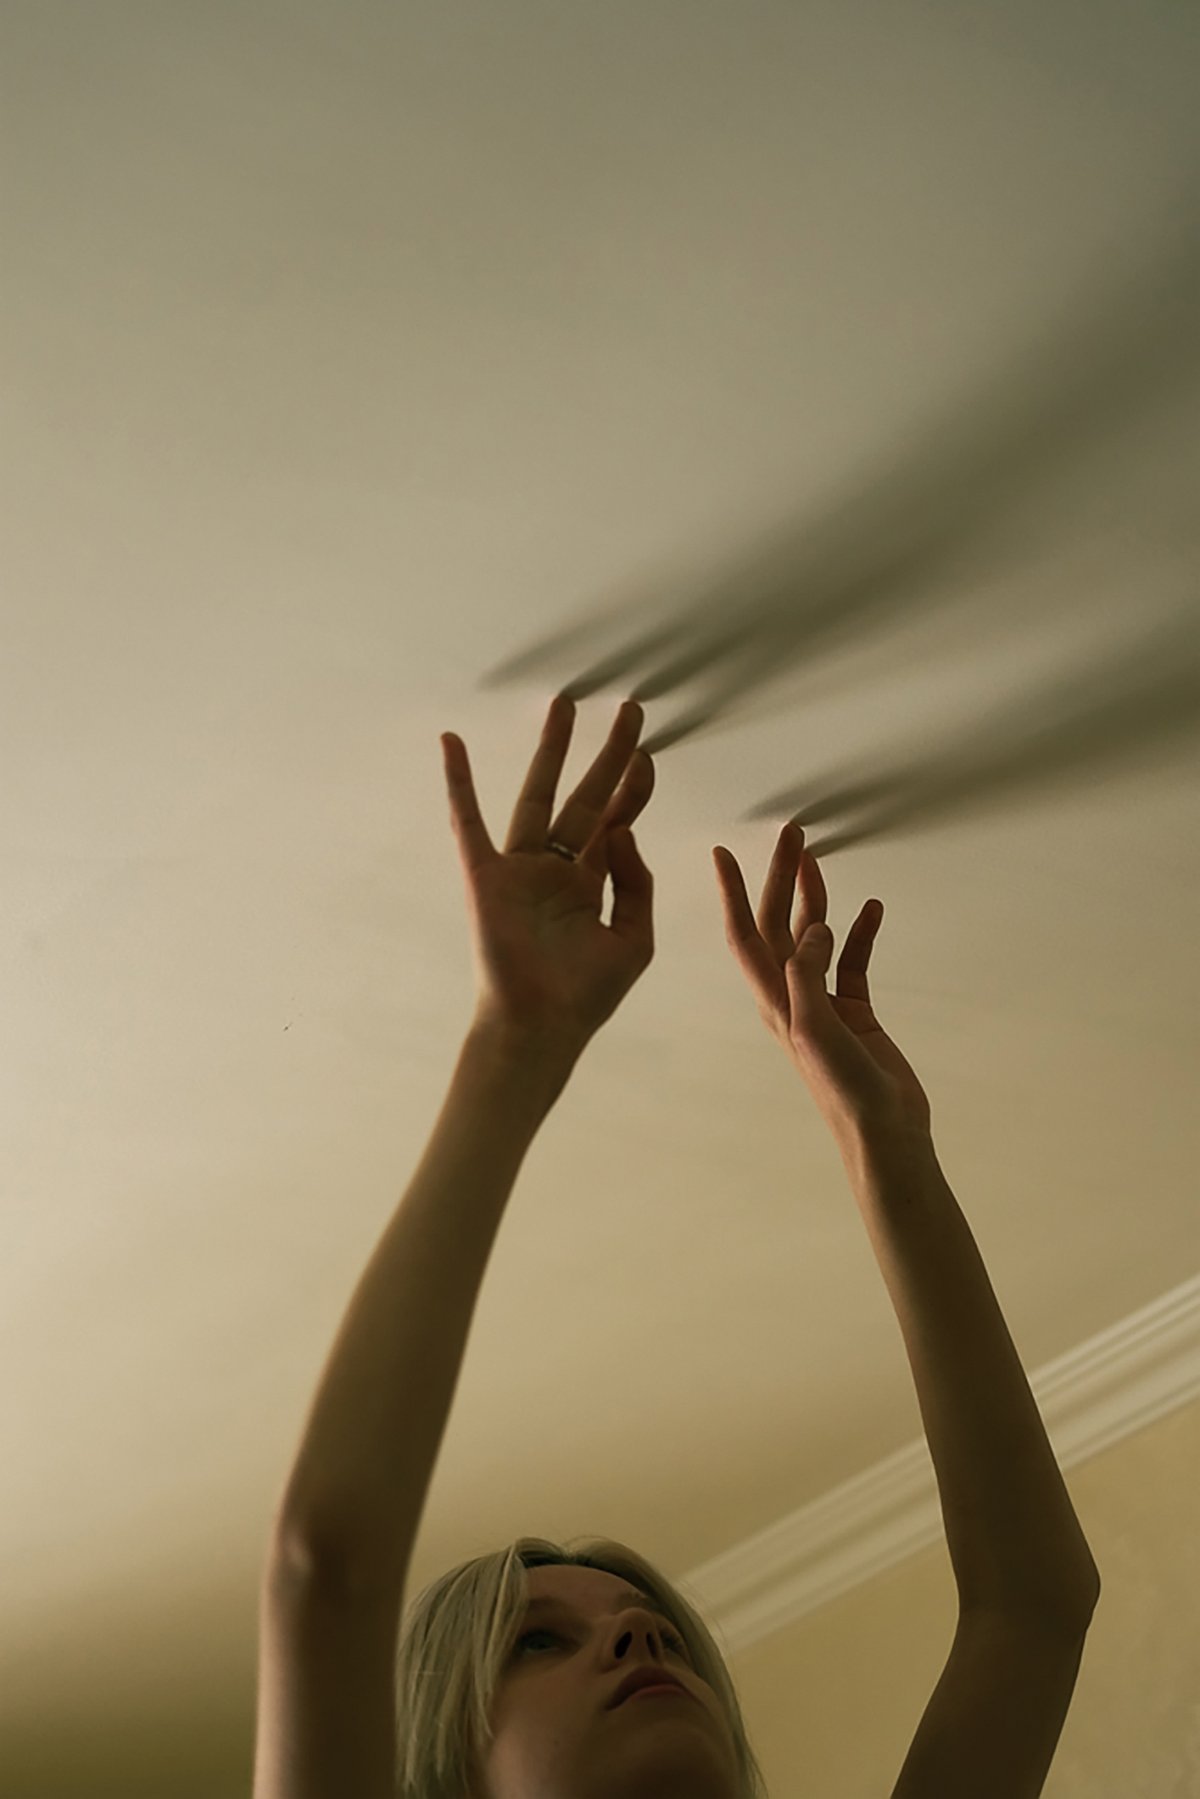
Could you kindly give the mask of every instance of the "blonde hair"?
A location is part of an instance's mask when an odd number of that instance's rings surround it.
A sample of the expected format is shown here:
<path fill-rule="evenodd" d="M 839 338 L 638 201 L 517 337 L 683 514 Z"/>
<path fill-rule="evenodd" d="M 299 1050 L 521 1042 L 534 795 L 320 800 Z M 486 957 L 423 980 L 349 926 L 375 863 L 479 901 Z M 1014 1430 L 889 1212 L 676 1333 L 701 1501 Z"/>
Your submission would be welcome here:
<path fill-rule="evenodd" d="M 538 1537 L 521 1537 L 503 1549 L 474 1558 L 436 1579 L 411 1602 L 402 1622 L 396 1661 L 397 1719 L 397 1799 L 480 1799 L 481 1770 L 494 1735 L 489 1716 L 493 1695 L 526 1608 L 529 1567 L 558 1564 L 596 1568 L 625 1578 L 666 1611 L 685 1642 L 694 1669 L 718 1697 L 730 1727 L 740 1779 L 739 1799 L 768 1799 L 765 1781 L 747 1736 L 736 1693 L 717 1643 L 699 1615 L 664 1575 L 629 1547 L 607 1538 L 576 1538 L 566 1547 Z"/>

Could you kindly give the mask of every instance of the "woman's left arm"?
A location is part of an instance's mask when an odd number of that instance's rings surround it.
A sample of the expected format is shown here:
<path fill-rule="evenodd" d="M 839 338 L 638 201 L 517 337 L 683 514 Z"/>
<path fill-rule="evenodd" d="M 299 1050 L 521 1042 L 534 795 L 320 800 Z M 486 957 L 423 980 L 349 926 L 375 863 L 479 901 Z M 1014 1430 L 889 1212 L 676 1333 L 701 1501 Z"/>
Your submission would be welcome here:
<path fill-rule="evenodd" d="M 963 1613 L 977 1611 L 1087 1624 L 1099 1598 L 1100 1576 L 971 1230 L 941 1170 L 931 1137 L 919 1131 L 877 1125 L 843 1131 L 838 1138 L 844 1164 L 903 1335 L 937 1481 L 947 1541 Z"/>

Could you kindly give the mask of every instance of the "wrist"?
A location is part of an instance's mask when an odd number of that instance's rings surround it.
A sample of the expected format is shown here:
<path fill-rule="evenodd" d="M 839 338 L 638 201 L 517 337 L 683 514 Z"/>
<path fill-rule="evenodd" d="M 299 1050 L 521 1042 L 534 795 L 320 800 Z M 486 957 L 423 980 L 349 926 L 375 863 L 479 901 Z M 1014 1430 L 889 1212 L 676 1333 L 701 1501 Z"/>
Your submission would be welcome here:
<path fill-rule="evenodd" d="M 906 1118 L 860 1115 L 847 1118 L 834 1127 L 834 1134 L 848 1174 L 855 1183 L 885 1171 L 891 1175 L 902 1169 L 915 1173 L 925 1174 L 938 1164 L 931 1131 Z"/>
<path fill-rule="evenodd" d="M 573 1046 L 546 1033 L 519 1029 L 477 1013 L 471 1020 L 464 1040 L 463 1057 L 485 1081 L 501 1085 L 514 1101 L 525 1100 L 535 1109 L 548 1110 L 563 1090 L 582 1051 L 582 1046 Z"/>

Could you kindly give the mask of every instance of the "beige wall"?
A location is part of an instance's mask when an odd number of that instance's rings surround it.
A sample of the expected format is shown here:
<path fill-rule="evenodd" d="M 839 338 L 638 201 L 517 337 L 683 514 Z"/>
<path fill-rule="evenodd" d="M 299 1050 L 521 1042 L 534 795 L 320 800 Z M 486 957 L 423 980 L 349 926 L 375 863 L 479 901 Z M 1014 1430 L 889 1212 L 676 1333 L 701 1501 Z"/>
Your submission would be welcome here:
<path fill-rule="evenodd" d="M 1200 1406 L 1198 1400 L 1069 1472 L 1069 1488 L 1102 1572 L 1103 1593 L 1088 1641 L 1076 1691 L 1043 1795 L 1053 1799 L 1200 1799 Z M 738 1657 L 733 1667 L 753 1741 L 770 1784 L 771 1799 L 887 1799 L 948 1652 L 955 1622 L 954 1590 L 945 1548 L 940 1544 Z"/>

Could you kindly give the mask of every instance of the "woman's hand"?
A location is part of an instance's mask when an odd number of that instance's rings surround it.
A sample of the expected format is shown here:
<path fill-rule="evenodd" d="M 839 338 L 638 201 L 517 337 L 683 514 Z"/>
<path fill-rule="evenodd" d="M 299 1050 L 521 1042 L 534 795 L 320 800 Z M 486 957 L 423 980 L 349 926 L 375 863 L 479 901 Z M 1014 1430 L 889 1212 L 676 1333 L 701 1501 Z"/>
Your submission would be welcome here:
<path fill-rule="evenodd" d="M 752 990 L 763 1022 L 789 1054 L 834 1133 L 873 1122 L 931 1131 L 930 1103 L 913 1069 L 876 1020 L 870 1001 L 867 968 L 884 907 L 875 899 L 865 903 L 848 934 L 837 964 L 836 995 L 827 993 L 826 980 L 833 952 L 833 936 L 826 923 L 827 893 L 818 863 L 804 847 L 804 831 L 790 824 L 783 829 L 767 875 L 756 919 L 751 909 L 740 867 L 732 853 L 720 845 L 712 850 L 724 906 L 726 939 Z M 800 888 L 794 925 L 788 923 L 796 883 Z"/>
<path fill-rule="evenodd" d="M 503 853 L 497 852 L 482 819 L 464 743 L 450 732 L 441 737 L 454 828 L 464 873 L 478 980 L 476 1023 L 498 1026 L 506 1035 L 575 1059 L 648 967 L 654 953 L 652 913 L 653 880 L 628 828 L 646 806 L 655 785 L 650 756 L 636 749 L 643 721 L 642 707 L 627 701 L 620 709 L 605 746 L 551 823 L 551 814 L 574 723 L 574 702 L 561 693 L 551 704 L 539 744 L 512 815 Z M 610 926 L 600 922 L 606 881 L 613 881 L 614 901 Z M 546 847 L 551 838 L 578 853 L 574 863 Z"/>

